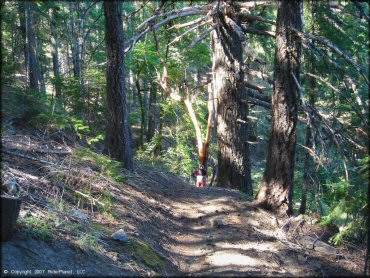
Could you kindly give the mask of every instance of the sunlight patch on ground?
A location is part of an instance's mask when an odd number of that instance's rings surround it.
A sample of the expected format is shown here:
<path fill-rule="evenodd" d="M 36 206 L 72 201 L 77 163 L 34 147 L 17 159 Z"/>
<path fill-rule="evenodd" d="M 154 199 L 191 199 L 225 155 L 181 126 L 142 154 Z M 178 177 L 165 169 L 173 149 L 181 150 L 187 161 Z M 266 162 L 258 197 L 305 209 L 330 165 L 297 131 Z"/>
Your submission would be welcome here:
<path fill-rule="evenodd" d="M 263 243 L 253 242 L 247 242 L 235 244 L 233 244 L 225 242 L 218 242 L 220 243 L 216 243 L 216 246 L 221 248 L 236 249 L 243 250 L 247 250 L 254 249 L 260 251 L 277 251 L 277 248 L 270 242 Z"/>
<path fill-rule="evenodd" d="M 201 209 L 203 213 L 214 213 L 216 210 L 220 210 L 219 206 L 211 205 L 206 205 L 201 208 Z"/>
<path fill-rule="evenodd" d="M 221 213 L 221 212 L 225 212 L 233 210 L 235 210 L 235 207 L 226 204 L 229 203 L 230 203 L 230 199 L 227 197 L 222 197 L 211 201 L 211 203 L 205 203 L 201 204 L 201 210 L 205 213 L 215 213 L 216 211 L 216 210 Z"/>
<path fill-rule="evenodd" d="M 249 224 L 253 226 L 257 226 L 256 227 L 260 226 L 260 223 L 257 221 L 251 218 L 250 218 L 247 220 L 248 224 Z"/>
<path fill-rule="evenodd" d="M 177 251 L 172 251 L 172 252 L 182 256 L 193 257 L 202 256 L 209 252 L 208 250 L 203 248 L 199 248 L 198 246 L 178 245 L 172 245 L 171 249 Z"/>
<path fill-rule="evenodd" d="M 213 265 L 218 266 L 228 266 L 232 265 L 241 266 L 256 266 L 261 265 L 261 264 L 260 260 L 258 260 L 246 255 L 236 253 L 224 252 L 216 252 L 207 258 L 207 261 Z"/>

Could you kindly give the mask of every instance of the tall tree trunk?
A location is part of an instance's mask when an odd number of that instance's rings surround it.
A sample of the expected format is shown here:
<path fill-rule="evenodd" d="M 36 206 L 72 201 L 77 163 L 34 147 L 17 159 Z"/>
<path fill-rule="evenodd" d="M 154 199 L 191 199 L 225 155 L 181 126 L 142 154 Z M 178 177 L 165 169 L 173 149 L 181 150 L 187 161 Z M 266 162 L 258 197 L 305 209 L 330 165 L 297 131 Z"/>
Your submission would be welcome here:
<path fill-rule="evenodd" d="M 157 113 L 156 109 L 157 95 L 157 87 L 153 81 L 151 79 L 149 91 L 150 89 L 149 106 L 148 124 L 147 137 L 146 135 L 147 142 L 151 141 L 154 136 L 155 132 L 156 124 L 156 119 Z"/>
<path fill-rule="evenodd" d="M 108 119 L 106 135 L 106 150 L 110 156 L 117 160 L 122 161 L 125 168 L 129 169 L 133 169 L 133 155 L 131 134 L 128 119 L 125 84 L 125 72 L 124 39 L 122 17 L 122 3 L 118 1 L 104 1 L 105 30 L 106 42 L 107 64 L 107 93 L 108 115 Z"/>
<path fill-rule="evenodd" d="M 58 36 L 56 28 L 56 10 L 54 7 L 51 12 L 51 18 L 50 27 L 51 33 L 52 51 L 53 69 L 54 75 L 54 79 L 55 93 L 56 99 L 60 100 L 62 99 L 61 84 L 60 67 L 59 63 L 58 42 Z"/>
<path fill-rule="evenodd" d="M 35 35 L 34 30 L 34 23 L 33 12 L 30 6 L 33 3 L 26 1 L 19 2 L 19 7 L 21 27 L 25 44 L 25 55 L 26 71 L 28 75 L 29 89 L 37 91 L 41 91 L 41 80 L 38 61 L 37 54 L 37 47 Z"/>
<path fill-rule="evenodd" d="M 159 119 L 158 136 L 158 140 L 153 151 L 154 155 L 157 156 L 157 157 L 162 155 L 162 144 L 163 138 L 162 140 L 163 134 L 163 130 L 164 116 L 164 112 L 162 107 L 160 105 L 159 110 Z M 160 89 L 161 93 L 161 100 L 162 102 L 164 98 L 163 93 L 163 89 Z"/>
<path fill-rule="evenodd" d="M 18 4 L 19 17 L 20 21 L 20 28 L 22 33 L 23 41 L 23 46 L 25 62 L 25 66 L 26 78 L 27 84 L 29 84 L 29 49 L 27 41 L 27 30 L 28 32 L 26 21 L 27 21 L 27 17 L 26 8 L 27 2 L 20 1 Z"/>
<path fill-rule="evenodd" d="M 248 107 L 242 103 L 246 98 L 246 91 L 244 86 L 243 55 L 242 39 L 239 35 L 238 30 L 230 23 L 230 19 L 225 15 L 220 13 L 215 15 L 213 21 L 219 26 L 215 30 L 211 32 L 211 40 L 213 65 L 212 69 L 213 73 L 213 88 L 215 97 L 218 98 L 217 128 L 218 148 L 218 186 L 223 187 L 238 189 L 252 196 L 253 192 L 252 188 L 251 175 L 249 156 L 247 116 L 248 116 Z M 240 24 L 235 16 L 240 12 L 231 10 L 228 16 L 236 22 Z"/>
<path fill-rule="evenodd" d="M 38 27 L 36 31 L 34 27 L 34 35 L 36 51 L 36 58 L 38 69 L 40 90 L 44 93 L 46 93 L 46 85 L 45 78 L 46 68 L 41 61 L 40 57 L 43 57 L 45 53 L 42 47 L 42 42 L 36 38 L 40 36 L 38 32 L 40 31 Z M 44 18 L 39 14 L 34 14 L 33 17 L 33 26 L 44 26 L 43 22 Z"/>
<path fill-rule="evenodd" d="M 301 201 L 299 212 L 301 214 L 305 214 L 306 211 L 307 193 L 309 186 L 312 184 L 310 171 L 312 173 L 313 164 L 312 157 L 310 153 L 306 150 L 304 161 L 304 166 L 303 181 Z M 314 119 L 313 115 L 307 111 L 307 124 L 306 131 L 305 146 L 309 149 L 315 151 L 313 142 L 313 134 L 314 122 L 313 124 Z M 313 109 L 315 104 L 314 92 L 315 86 L 315 82 L 314 78 L 310 78 L 309 104 Z M 313 64 L 311 64 L 311 72 L 313 72 Z"/>
<path fill-rule="evenodd" d="M 71 19 L 70 18 L 71 39 L 71 49 L 72 53 L 73 69 L 75 79 L 79 81 L 81 76 L 81 70 L 79 40 L 77 26 L 75 16 L 75 7 L 76 3 L 72 1 L 73 2 L 69 2 L 69 8 Z"/>
<path fill-rule="evenodd" d="M 299 212 L 301 214 L 305 214 L 306 210 L 307 202 L 307 192 L 310 185 L 312 185 L 312 177 L 311 173 L 313 168 L 313 161 L 312 157 L 306 149 L 304 160 L 304 167 L 303 180 L 301 202 Z M 317 150 L 313 149 L 314 144 L 313 140 L 314 140 L 313 136 L 314 120 L 312 113 L 306 112 L 307 124 L 306 131 L 305 146 L 309 149 L 315 151 Z M 312 77 L 310 77 L 309 82 L 309 103 L 310 107 L 315 108 L 315 79 Z M 310 72 L 315 73 L 315 67 L 314 65 L 315 61 L 313 57 L 309 57 L 309 62 Z M 311 12 L 312 18 L 315 18 L 316 5 L 315 1 L 312 1 L 311 6 Z M 314 21 L 312 21 L 311 26 L 311 33 L 314 34 L 315 30 Z M 314 42 L 311 43 L 314 45 Z"/>
<path fill-rule="evenodd" d="M 270 133 L 269 145 L 267 159 L 267 163 L 258 197 L 258 201 L 263 205 L 273 210 L 285 211 L 290 216 L 292 213 L 292 203 L 294 179 L 294 164 L 296 140 L 296 133 L 298 102 L 298 88 L 294 78 L 294 75 L 299 83 L 301 42 L 292 29 L 302 30 L 302 1 L 285 1 L 278 2 L 276 29 L 275 64 L 275 72 L 274 89 L 272 99 L 272 125 Z"/>
<path fill-rule="evenodd" d="M 146 129 L 145 122 L 146 115 L 145 110 L 144 103 L 145 93 L 144 91 L 145 89 L 141 87 L 140 82 L 139 75 L 139 71 L 136 76 L 136 81 L 135 81 L 138 100 L 140 108 L 140 137 L 139 148 L 142 149 L 143 149 L 144 143 L 144 137 Z"/>
<path fill-rule="evenodd" d="M 12 64 L 14 69 L 16 68 L 16 53 L 18 50 L 17 44 L 15 38 L 15 29 L 12 24 L 11 29 L 11 50 Z M 13 71 L 13 78 L 15 78 L 16 71 L 14 70 Z"/>
<path fill-rule="evenodd" d="M 38 57 L 37 53 L 38 53 L 37 43 L 34 30 L 34 17 L 33 12 L 31 8 L 32 3 L 27 3 L 26 6 L 26 10 L 28 14 L 27 16 L 27 20 L 26 22 L 28 27 L 27 38 L 28 43 L 29 47 L 29 66 L 30 72 L 29 70 L 30 78 L 30 89 L 40 91 L 42 90 L 41 81 L 41 75 L 38 61 Z"/>

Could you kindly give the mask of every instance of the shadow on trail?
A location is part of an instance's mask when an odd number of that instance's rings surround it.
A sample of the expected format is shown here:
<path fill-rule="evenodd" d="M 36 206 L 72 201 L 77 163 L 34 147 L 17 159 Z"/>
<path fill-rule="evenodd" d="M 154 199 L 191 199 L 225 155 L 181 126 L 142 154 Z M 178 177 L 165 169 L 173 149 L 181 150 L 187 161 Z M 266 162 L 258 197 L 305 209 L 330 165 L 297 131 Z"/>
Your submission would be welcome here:
<path fill-rule="evenodd" d="M 230 275 L 243 276 L 330 276 L 337 275 L 341 276 L 356 275 L 341 266 L 341 261 L 336 258 L 329 258 L 325 259 L 313 253 L 309 253 L 305 250 L 295 250 L 280 243 L 276 237 L 271 234 L 266 225 L 266 213 L 262 215 L 256 207 L 246 200 L 239 191 L 220 188 L 195 188 L 177 177 L 154 171 L 137 170 L 139 177 L 130 180 L 141 186 L 137 189 L 147 192 L 149 198 L 154 198 L 158 202 L 153 208 L 158 214 L 147 214 L 149 220 L 141 227 L 149 237 L 159 239 L 156 246 L 166 257 L 174 259 L 183 275 L 215 275 L 226 276 Z M 213 218 L 220 218 L 225 221 L 221 227 L 212 227 Z"/>

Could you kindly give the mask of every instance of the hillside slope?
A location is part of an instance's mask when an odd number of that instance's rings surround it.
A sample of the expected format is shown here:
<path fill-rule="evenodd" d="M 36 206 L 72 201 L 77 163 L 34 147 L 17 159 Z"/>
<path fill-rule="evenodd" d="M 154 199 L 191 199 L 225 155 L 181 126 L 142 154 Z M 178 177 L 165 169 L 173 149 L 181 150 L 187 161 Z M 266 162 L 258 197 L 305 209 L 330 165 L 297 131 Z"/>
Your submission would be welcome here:
<path fill-rule="evenodd" d="M 327 232 L 307 218 L 278 219 L 270 213 L 258 208 L 238 191 L 219 188 L 196 188 L 175 175 L 143 166 L 137 161 L 135 171 L 127 172 L 122 176 L 115 163 L 106 158 L 78 145 L 72 135 L 61 132 L 49 134 L 39 129 L 6 125 L 2 134 L 2 164 L 3 182 L 13 181 L 20 187 L 19 195 L 23 202 L 20 216 L 14 237 L 9 241 L 2 243 L 2 273 L 9 275 L 11 271 L 22 271 L 31 270 L 30 274 L 36 275 L 35 270 L 45 270 L 44 275 L 133 276 L 225 275 L 276 276 L 317 276 L 338 275 L 347 276 L 361 273 L 363 253 L 333 247 L 323 242 L 327 237 Z M 122 229 L 125 233 L 124 241 L 113 240 L 111 234 Z"/>

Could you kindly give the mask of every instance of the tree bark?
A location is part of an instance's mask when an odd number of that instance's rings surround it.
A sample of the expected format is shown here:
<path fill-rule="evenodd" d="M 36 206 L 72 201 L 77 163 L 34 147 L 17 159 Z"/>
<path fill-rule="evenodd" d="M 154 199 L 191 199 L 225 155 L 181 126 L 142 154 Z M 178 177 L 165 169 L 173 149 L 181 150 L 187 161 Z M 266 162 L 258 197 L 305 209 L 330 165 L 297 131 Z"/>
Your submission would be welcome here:
<path fill-rule="evenodd" d="M 304 167 L 303 180 L 302 191 L 301 202 L 299 212 L 301 214 L 305 214 L 306 210 L 307 196 L 307 192 L 309 187 L 312 183 L 310 180 L 310 173 L 312 169 L 313 165 L 312 158 L 307 149 L 306 151 L 304 161 Z M 314 127 L 314 122 L 313 124 L 314 118 L 311 112 L 307 112 L 307 123 L 306 132 L 305 145 L 308 149 L 312 149 L 314 144 L 313 143 L 313 132 L 312 128 Z M 314 108 L 315 102 L 314 94 L 315 84 L 314 79 L 310 77 L 309 105 Z"/>
<path fill-rule="evenodd" d="M 22 1 L 19 4 L 19 9 L 21 28 L 23 36 L 25 43 L 25 57 L 26 71 L 28 79 L 29 87 L 32 90 L 37 91 L 41 91 L 41 80 L 38 61 L 37 54 L 37 47 L 35 35 L 34 30 L 34 22 L 33 13 L 31 8 L 32 2 Z"/>
<path fill-rule="evenodd" d="M 118 1 L 104 1 L 105 30 L 106 42 L 107 64 L 107 93 L 108 115 L 108 119 L 106 135 L 106 150 L 110 156 L 119 161 L 122 161 L 125 168 L 129 169 L 133 169 L 133 158 L 131 134 L 128 120 L 128 116 L 126 104 L 125 75 L 124 37 L 122 19 L 122 3 Z"/>
<path fill-rule="evenodd" d="M 165 117 L 164 112 L 162 106 L 159 106 L 159 118 L 158 135 L 158 139 L 153 150 L 154 156 L 158 157 L 162 155 L 163 149 L 162 150 L 163 140 L 163 135 L 164 117 Z M 161 99 L 160 98 L 161 103 L 164 99 L 163 90 L 161 87 L 160 89 L 161 95 L 160 93 Z"/>
<path fill-rule="evenodd" d="M 25 5 L 27 5 L 27 2 L 22 2 L 22 1 L 18 3 L 18 7 L 20 23 L 20 28 L 22 33 L 23 41 L 23 46 L 25 62 L 25 68 L 26 74 L 27 84 L 29 84 L 29 48 L 27 42 L 27 29 L 26 22 L 27 16 L 26 9 Z"/>
<path fill-rule="evenodd" d="M 153 81 L 151 80 L 150 90 L 149 105 L 148 125 L 147 136 L 146 135 L 147 142 L 151 141 L 154 136 L 156 127 L 156 118 L 157 114 L 158 114 L 156 110 L 157 94 L 157 87 Z"/>
<path fill-rule="evenodd" d="M 213 66 L 212 65 L 213 77 L 213 88 L 215 97 L 218 98 L 217 127 L 218 155 L 218 178 L 217 186 L 238 189 L 252 196 L 253 192 L 252 188 L 248 141 L 248 106 L 243 104 L 243 100 L 246 100 L 247 94 L 244 84 L 244 72 L 242 39 L 236 28 L 230 23 L 230 19 L 240 24 L 236 16 L 240 12 L 236 10 L 230 10 L 228 14 L 217 13 L 212 20 L 219 26 L 211 32 L 211 39 Z M 230 9 L 234 8 L 231 4 Z"/>
<path fill-rule="evenodd" d="M 301 202 L 299 212 L 301 214 L 305 214 L 306 210 L 307 202 L 307 193 L 308 189 L 312 183 L 310 176 L 311 176 L 310 172 L 312 171 L 313 165 L 313 161 L 312 157 L 306 149 L 304 160 L 304 168 L 302 189 Z M 308 149 L 312 149 L 314 145 L 313 139 L 314 118 L 312 112 L 306 111 L 307 120 L 306 135 L 305 141 L 305 145 Z M 311 76 L 309 79 L 309 104 L 314 110 L 315 104 L 315 79 Z M 312 55 L 309 59 L 310 72 L 315 73 L 315 67 L 314 65 L 315 61 Z M 315 14 L 316 5 L 315 1 L 312 1 L 311 5 L 311 9 L 312 18 L 314 18 Z M 314 22 L 312 22 L 311 29 L 311 33 L 314 34 L 315 30 Z M 316 151 L 315 149 L 312 151 Z M 311 43 L 314 44 L 314 42 Z"/>
<path fill-rule="evenodd" d="M 135 82 L 138 100 L 140 108 L 140 143 L 139 148 L 142 149 L 143 149 L 144 143 L 144 137 L 146 129 L 146 120 L 145 122 L 146 114 L 144 102 L 145 95 L 144 90 L 145 89 L 141 87 L 139 77 L 140 72 L 138 69 L 137 75 L 136 73 L 136 78 Z M 139 64 L 138 67 L 139 68 Z"/>
<path fill-rule="evenodd" d="M 60 71 L 58 47 L 58 36 L 56 26 L 56 10 L 54 7 L 51 12 L 51 18 L 50 27 L 51 33 L 52 53 L 53 67 L 54 77 L 55 95 L 56 99 L 60 100 L 62 99 L 61 84 L 61 78 Z"/>
<path fill-rule="evenodd" d="M 79 81 L 81 76 L 81 70 L 80 55 L 79 38 L 78 33 L 77 26 L 74 13 L 76 2 L 75 4 L 73 1 L 69 3 L 69 7 L 71 19 L 70 19 L 71 39 L 71 49 L 72 53 L 73 69 L 75 79 Z"/>
<path fill-rule="evenodd" d="M 276 29 L 275 66 L 275 73 L 274 88 L 272 100 L 272 125 L 270 133 L 269 146 L 267 158 L 267 163 L 258 197 L 260 204 L 270 209 L 281 212 L 285 212 L 290 216 L 292 213 L 292 203 L 294 180 L 294 168 L 298 103 L 298 88 L 293 76 L 299 81 L 301 46 L 300 38 L 293 33 L 293 29 L 302 30 L 302 1 L 279 1 L 278 6 Z"/>

